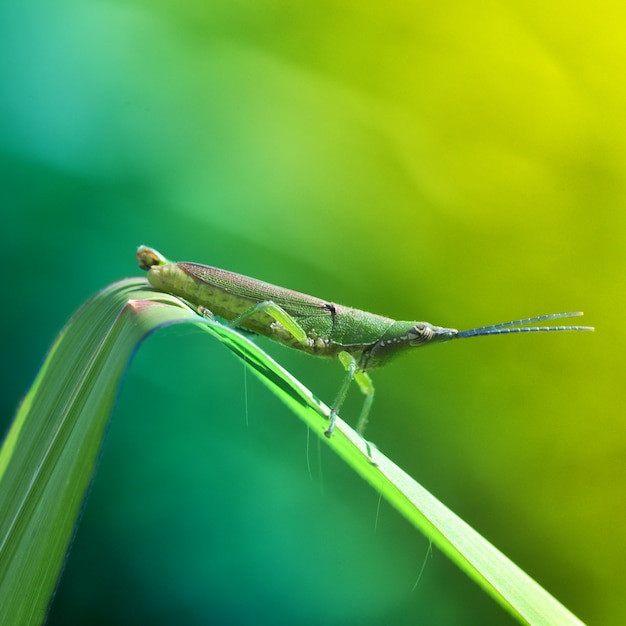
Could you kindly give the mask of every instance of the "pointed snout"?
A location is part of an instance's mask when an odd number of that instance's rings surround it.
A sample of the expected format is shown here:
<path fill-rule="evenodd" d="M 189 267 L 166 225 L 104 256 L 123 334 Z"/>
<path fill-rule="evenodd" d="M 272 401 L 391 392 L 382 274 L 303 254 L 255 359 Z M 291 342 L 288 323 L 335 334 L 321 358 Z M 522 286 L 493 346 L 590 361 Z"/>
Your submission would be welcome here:
<path fill-rule="evenodd" d="M 426 345 L 432 343 L 436 343 L 450 340 L 456 337 L 458 331 L 454 329 L 435 326 L 426 322 L 417 322 L 408 330 L 407 335 L 410 346 Z"/>
<path fill-rule="evenodd" d="M 441 342 L 450 340 L 456 338 L 458 331 L 457 329 L 434 326 L 432 326 L 433 336 L 431 341 L 436 342 Z"/>

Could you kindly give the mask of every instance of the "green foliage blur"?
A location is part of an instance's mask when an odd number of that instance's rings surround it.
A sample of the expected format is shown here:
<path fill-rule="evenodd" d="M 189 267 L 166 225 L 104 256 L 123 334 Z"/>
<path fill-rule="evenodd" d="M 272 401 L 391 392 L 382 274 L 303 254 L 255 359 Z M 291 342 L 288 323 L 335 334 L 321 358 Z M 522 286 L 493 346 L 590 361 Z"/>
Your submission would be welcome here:
<path fill-rule="evenodd" d="M 153 245 L 168 257 L 223 267 L 335 301 L 402 319 L 419 319 L 460 329 L 544 313 L 583 309 L 597 333 L 482 338 L 425 349 L 373 374 L 377 392 L 367 435 L 375 444 L 588 623 L 625 624 L 626 431 L 623 380 L 626 225 L 625 8 L 614 2 L 510 2 L 388 5 L 356 2 L 42 2 L 0 4 L 0 217 L 2 388 L 0 418 L 5 430 L 55 335 L 83 301 L 115 279 L 140 274 L 133 255 L 137 244 Z M 153 336 L 136 355 L 122 389 L 90 496 L 47 623 L 52 624 L 504 624 L 510 618 L 438 552 L 428 558 L 428 543 L 325 448 L 223 348 L 195 329 L 175 328 Z M 342 378 L 341 366 L 262 343 L 326 402 L 331 402 Z M 361 401 L 355 391 L 342 414 L 353 424 Z"/>

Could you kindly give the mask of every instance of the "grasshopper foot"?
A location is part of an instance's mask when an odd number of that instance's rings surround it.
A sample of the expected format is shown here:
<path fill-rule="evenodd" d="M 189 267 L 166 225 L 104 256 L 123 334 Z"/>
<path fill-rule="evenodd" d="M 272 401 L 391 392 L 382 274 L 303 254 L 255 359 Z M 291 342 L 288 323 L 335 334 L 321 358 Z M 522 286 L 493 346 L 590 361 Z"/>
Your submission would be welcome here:
<path fill-rule="evenodd" d="M 328 438 L 330 439 L 334 431 L 335 427 L 337 414 L 334 410 L 331 410 L 329 417 L 329 424 L 328 428 L 324 431 L 324 435 Z"/>

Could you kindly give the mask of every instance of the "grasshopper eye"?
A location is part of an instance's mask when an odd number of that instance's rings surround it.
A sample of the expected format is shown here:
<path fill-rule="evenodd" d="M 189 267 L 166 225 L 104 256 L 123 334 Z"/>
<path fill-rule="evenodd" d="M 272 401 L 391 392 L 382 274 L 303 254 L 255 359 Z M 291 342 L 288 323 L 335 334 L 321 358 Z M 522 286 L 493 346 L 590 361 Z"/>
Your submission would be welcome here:
<path fill-rule="evenodd" d="M 425 323 L 417 323 L 408 332 L 408 337 L 410 345 L 419 345 L 427 343 L 432 339 L 435 334 L 432 325 Z"/>

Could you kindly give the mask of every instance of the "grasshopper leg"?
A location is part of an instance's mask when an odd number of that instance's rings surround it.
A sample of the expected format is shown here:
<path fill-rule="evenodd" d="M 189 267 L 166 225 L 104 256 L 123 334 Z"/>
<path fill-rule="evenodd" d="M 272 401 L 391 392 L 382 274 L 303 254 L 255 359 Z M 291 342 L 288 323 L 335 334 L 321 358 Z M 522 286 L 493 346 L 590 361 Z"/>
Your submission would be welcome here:
<path fill-rule="evenodd" d="M 201 305 L 200 304 L 197 308 L 198 313 L 202 316 L 212 321 L 215 321 L 215 316 L 212 311 L 205 307 Z"/>
<path fill-rule="evenodd" d="M 364 402 L 357 422 L 356 430 L 362 437 L 366 427 L 369 413 L 374 399 L 374 387 L 370 376 L 364 371 L 359 371 L 355 373 L 354 378 L 361 391 L 365 396 Z"/>
<path fill-rule="evenodd" d="M 353 356 L 346 352 L 340 352 L 339 357 L 347 372 L 346 376 L 339 391 L 330 413 L 330 424 L 324 434 L 328 437 L 332 436 L 338 412 L 346 397 L 350 385 L 353 380 L 358 384 L 360 390 L 365 396 L 364 403 L 358 420 L 356 429 L 358 434 L 362 436 L 366 425 L 369 412 L 373 401 L 374 393 L 374 387 L 370 376 L 364 371 L 359 369 L 358 363 Z"/>
<path fill-rule="evenodd" d="M 301 344 L 306 344 L 308 339 L 305 331 L 292 316 L 287 313 L 284 309 L 272 301 L 268 300 L 257 304 L 229 322 L 229 326 L 234 327 L 240 326 L 245 319 L 262 312 L 268 315 L 278 323 Z"/>
<path fill-rule="evenodd" d="M 358 369 L 356 360 L 348 352 L 340 352 L 339 359 L 344 366 L 347 372 L 336 398 L 332 406 L 329 417 L 329 425 L 324 434 L 328 439 L 332 436 L 335 426 L 338 412 L 342 405 L 345 399 L 351 383 L 354 379 Z"/>
<path fill-rule="evenodd" d="M 357 422 L 356 431 L 363 439 L 365 443 L 368 456 L 371 458 L 371 444 L 365 440 L 363 435 L 374 396 L 374 387 L 371 378 L 367 373 L 359 368 L 358 363 L 353 356 L 346 352 L 340 352 L 339 357 L 347 372 L 336 399 L 331 409 L 329 418 L 330 422 L 324 434 L 330 438 L 334 430 L 338 412 L 346 397 L 349 387 L 353 380 L 357 383 L 361 392 L 366 396 Z"/>

